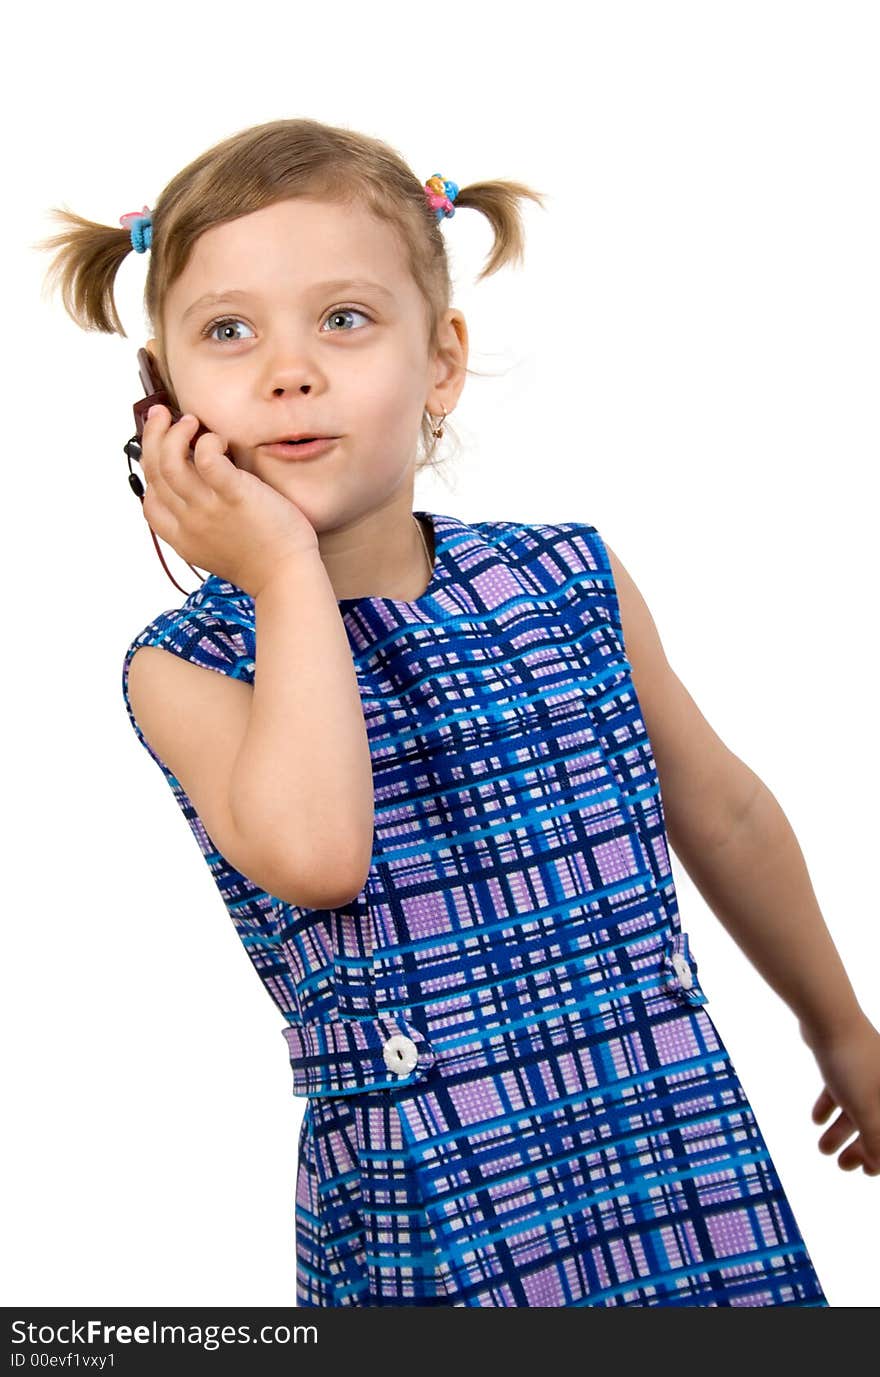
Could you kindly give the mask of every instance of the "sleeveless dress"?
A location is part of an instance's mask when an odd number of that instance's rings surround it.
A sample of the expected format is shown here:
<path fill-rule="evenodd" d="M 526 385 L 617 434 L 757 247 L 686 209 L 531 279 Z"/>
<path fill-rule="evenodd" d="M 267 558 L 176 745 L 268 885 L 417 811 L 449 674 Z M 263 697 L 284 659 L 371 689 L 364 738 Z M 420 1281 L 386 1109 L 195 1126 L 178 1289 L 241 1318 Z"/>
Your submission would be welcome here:
<path fill-rule="evenodd" d="M 374 773 L 374 845 L 368 881 L 354 902 L 335 910 L 297 908 L 260 889 L 219 854 L 180 783 L 141 735 L 127 696 L 128 667 L 138 646 L 157 645 L 204 667 L 253 683 L 256 651 L 254 601 L 242 590 L 212 574 L 181 606 L 158 615 L 131 643 L 124 658 L 123 692 L 132 727 L 169 782 L 255 969 L 282 1014 L 295 1094 L 308 1097 L 300 1130 L 295 1204 L 297 1300 L 299 1306 L 699 1306 L 828 1305 L 762 1132 L 706 1004 L 693 951 L 679 918 L 656 766 L 626 657 L 616 589 L 602 538 L 589 523 L 467 522 L 419 511 L 434 527 L 435 563 L 429 587 L 412 603 L 378 596 L 338 600 L 359 685 Z"/>

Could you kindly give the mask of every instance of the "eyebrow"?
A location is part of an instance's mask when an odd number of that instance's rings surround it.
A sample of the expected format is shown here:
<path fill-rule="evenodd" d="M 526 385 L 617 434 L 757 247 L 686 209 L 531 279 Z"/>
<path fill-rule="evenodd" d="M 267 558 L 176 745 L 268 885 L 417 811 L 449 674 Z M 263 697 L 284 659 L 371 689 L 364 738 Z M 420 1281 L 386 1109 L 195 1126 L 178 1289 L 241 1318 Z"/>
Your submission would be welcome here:
<path fill-rule="evenodd" d="M 393 300 L 393 294 L 388 288 L 377 282 L 368 280 L 335 279 L 313 284 L 310 291 L 334 291 L 344 288 L 360 288 L 377 292 Z M 192 303 L 183 314 L 182 319 L 186 319 L 198 309 L 205 306 L 219 304 L 225 301 L 236 299 L 247 299 L 252 296 L 259 296 L 240 289 L 229 289 L 223 291 L 205 294 Z"/>

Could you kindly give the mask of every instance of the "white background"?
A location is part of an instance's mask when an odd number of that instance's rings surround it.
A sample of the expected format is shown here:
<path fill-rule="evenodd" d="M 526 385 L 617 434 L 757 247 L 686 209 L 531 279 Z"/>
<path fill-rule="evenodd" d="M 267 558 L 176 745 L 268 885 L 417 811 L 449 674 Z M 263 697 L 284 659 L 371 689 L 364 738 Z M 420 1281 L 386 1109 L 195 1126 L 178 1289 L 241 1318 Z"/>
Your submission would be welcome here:
<path fill-rule="evenodd" d="M 619 555 L 646 597 L 672 664 L 717 732 L 771 787 L 794 825 L 823 912 L 865 1011 L 880 1024 L 876 556 L 880 291 L 880 17 L 872 3 L 773 3 L 479 4 L 290 7 L 254 1 L 244 8 L 150 4 L 148 20 L 129 6 L 32 7 L 19 15 L 4 89 L 6 368 L 2 513 L 6 618 L 6 842 L 2 1002 L 5 1088 L 3 1302 L 8 1305 L 294 1305 L 296 1140 L 304 1101 L 293 1098 L 280 1016 L 254 973 L 168 785 L 131 730 L 120 693 L 123 650 L 155 613 L 178 604 L 126 481 L 132 403 L 141 393 L 134 354 L 150 333 L 141 308 L 146 259 L 133 253 L 119 272 L 117 300 L 128 338 L 81 332 L 41 286 L 50 259 L 30 246 L 56 227 L 47 210 L 62 205 L 105 224 L 156 200 L 169 178 L 210 144 L 250 124 L 302 115 L 361 130 L 394 145 L 422 180 L 436 171 L 458 183 L 509 176 L 547 194 L 547 210 L 525 202 L 526 262 L 473 286 L 492 244 L 488 221 L 466 209 L 442 224 L 475 367 L 452 421 L 464 450 L 444 479 L 419 477 L 414 505 L 469 520 L 592 521 Z M 820 1155 L 810 1110 L 822 1083 L 793 1016 L 730 939 L 674 859 L 681 912 L 715 1021 L 752 1103 L 832 1306 L 877 1306 L 880 1183 Z M 195 576 L 165 547 L 177 580 L 191 590 Z"/>

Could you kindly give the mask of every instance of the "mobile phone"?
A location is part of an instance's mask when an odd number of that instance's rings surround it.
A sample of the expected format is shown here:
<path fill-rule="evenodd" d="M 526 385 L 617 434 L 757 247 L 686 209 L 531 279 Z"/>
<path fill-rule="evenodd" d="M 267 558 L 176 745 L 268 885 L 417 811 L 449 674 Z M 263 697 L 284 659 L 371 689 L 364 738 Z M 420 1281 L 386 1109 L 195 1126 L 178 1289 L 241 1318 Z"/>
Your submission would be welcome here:
<path fill-rule="evenodd" d="M 137 353 L 137 357 L 140 377 L 146 396 L 133 404 L 137 440 L 141 443 L 148 412 L 153 405 L 160 404 L 168 408 L 172 424 L 180 419 L 182 413 L 175 409 L 159 375 L 150 352 L 142 346 Z M 194 446 L 199 438 L 208 432 L 208 428 L 200 422 L 190 442 L 190 457 Z M 232 456 L 227 448 L 225 455 L 233 462 Z"/>

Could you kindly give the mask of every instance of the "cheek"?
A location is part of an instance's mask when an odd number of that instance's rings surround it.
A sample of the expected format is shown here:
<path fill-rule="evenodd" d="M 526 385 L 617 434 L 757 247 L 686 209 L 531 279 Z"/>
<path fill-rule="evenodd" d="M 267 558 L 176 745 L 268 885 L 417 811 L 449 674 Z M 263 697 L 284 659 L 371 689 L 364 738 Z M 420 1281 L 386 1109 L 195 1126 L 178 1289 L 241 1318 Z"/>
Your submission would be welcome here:
<path fill-rule="evenodd" d="M 410 427 L 414 418 L 417 425 L 430 385 L 426 365 L 417 350 L 395 347 L 378 351 L 363 369 L 355 369 L 339 383 L 340 395 L 346 394 L 346 407 L 350 407 L 355 421 L 359 415 L 376 417 L 383 425 L 396 429 Z"/>
<path fill-rule="evenodd" d="M 427 390 L 423 381 L 416 382 L 412 377 L 397 377 L 394 387 L 358 387 L 358 395 L 346 408 L 353 430 L 367 429 L 373 438 L 381 437 L 403 443 L 413 440 L 417 433 L 424 406 L 424 400 Z"/>

